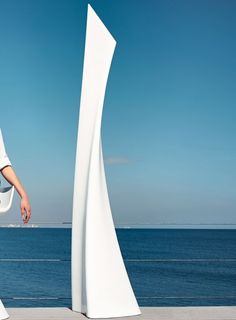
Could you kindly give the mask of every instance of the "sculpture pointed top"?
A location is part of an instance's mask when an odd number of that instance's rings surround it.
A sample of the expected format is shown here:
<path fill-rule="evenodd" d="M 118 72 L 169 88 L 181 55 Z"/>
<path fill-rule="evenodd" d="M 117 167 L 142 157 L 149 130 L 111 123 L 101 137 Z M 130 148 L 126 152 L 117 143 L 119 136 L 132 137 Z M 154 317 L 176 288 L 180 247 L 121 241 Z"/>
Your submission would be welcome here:
<path fill-rule="evenodd" d="M 104 28 L 106 31 L 107 35 L 111 36 L 110 37 L 114 42 L 116 45 L 116 41 L 112 35 L 103 22 L 97 14 L 90 4 L 88 4 L 87 19 L 88 20 L 91 16 L 91 20 L 92 19 L 95 24 L 96 22 L 97 27 Z"/>

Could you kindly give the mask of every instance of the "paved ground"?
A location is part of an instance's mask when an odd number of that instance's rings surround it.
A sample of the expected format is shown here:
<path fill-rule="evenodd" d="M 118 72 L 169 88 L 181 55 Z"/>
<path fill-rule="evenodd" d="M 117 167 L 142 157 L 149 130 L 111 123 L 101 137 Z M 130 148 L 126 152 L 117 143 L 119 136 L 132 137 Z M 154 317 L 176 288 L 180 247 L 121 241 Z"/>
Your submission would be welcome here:
<path fill-rule="evenodd" d="M 227 307 L 141 307 L 142 314 L 141 315 L 125 317 L 110 318 L 108 319 L 137 320 L 236 320 L 236 306 L 231 306 Z M 76 320 L 83 320 L 90 319 L 80 313 L 73 312 L 67 308 L 6 308 L 10 316 L 9 320 Z"/>

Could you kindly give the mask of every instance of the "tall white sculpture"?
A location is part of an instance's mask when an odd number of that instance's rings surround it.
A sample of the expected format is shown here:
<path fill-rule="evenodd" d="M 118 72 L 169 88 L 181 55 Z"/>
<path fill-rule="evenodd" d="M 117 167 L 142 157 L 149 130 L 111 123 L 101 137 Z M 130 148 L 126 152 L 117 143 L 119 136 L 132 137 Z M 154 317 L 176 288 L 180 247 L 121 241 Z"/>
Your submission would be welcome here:
<path fill-rule="evenodd" d="M 119 244 L 117 239 L 108 196 L 103 160 L 101 136 L 101 124 L 104 98 L 107 80 L 116 42 L 92 8 L 88 5 L 84 62 L 78 131 L 73 200 L 72 233 L 72 310 L 86 314 L 90 318 L 102 318 L 127 316 L 141 314 L 140 310 L 130 283 L 120 250 Z"/>

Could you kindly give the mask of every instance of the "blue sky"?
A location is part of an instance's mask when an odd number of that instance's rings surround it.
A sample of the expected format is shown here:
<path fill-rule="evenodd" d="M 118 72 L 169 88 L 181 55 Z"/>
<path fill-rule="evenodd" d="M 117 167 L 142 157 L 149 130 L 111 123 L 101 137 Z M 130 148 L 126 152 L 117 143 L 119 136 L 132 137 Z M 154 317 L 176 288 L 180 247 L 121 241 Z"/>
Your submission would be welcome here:
<path fill-rule="evenodd" d="M 236 129 L 235 123 L 236 117 L 236 44 L 235 40 L 236 20 L 236 1 L 181 0 L 177 1 L 161 0 L 122 0 L 116 1 L 98 0 L 89 2 L 107 27 L 117 42 L 107 86 L 103 115 L 102 129 L 103 149 L 110 200 L 115 224 L 202 223 L 236 223 L 236 149 L 235 145 Z M 76 141 L 84 47 L 87 6 L 88 1 L 70 0 L 0 0 L 0 94 L 1 126 L 9 156 L 18 174 L 29 193 L 33 209 L 31 222 L 56 222 L 71 221 L 71 214 Z M 9 214 L 1 218 L 1 222 L 20 222 L 19 200 L 15 197 L 13 207 Z"/>

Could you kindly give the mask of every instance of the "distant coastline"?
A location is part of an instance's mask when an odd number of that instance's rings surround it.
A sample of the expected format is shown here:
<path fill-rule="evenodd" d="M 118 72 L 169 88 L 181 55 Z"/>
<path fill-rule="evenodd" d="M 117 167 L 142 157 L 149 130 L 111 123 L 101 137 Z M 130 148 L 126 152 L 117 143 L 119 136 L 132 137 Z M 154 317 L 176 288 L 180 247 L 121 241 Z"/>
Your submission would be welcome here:
<path fill-rule="evenodd" d="M 210 224 L 204 223 L 194 224 L 188 223 L 190 224 L 174 224 L 163 223 L 159 224 L 116 224 L 115 227 L 117 229 L 236 229 L 236 224 L 224 223 L 226 224 L 216 224 L 208 223 Z M 31 223 L 27 224 L 19 223 L 4 223 L 0 224 L 0 228 L 71 228 L 71 223 L 69 222 L 58 223 L 52 222 L 48 222 L 43 223 L 40 222 L 36 223 Z"/>

